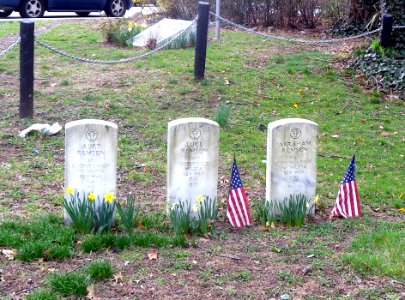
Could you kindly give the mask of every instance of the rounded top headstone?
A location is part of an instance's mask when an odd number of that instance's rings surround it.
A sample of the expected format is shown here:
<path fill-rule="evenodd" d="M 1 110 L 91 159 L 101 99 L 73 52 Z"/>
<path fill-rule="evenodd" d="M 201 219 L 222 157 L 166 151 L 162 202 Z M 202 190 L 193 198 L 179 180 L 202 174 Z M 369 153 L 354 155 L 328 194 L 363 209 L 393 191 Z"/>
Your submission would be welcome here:
<path fill-rule="evenodd" d="M 89 125 L 98 125 L 111 127 L 117 129 L 119 129 L 118 128 L 117 124 L 107 121 L 95 119 L 80 119 L 82 120 L 78 120 L 70 122 L 69 122 L 65 125 L 65 129 L 68 129 L 76 126 Z"/>
<path fill-rule="evenodd" d="M 272 128 L 276 127 L 293 123 L 298 123 L 312 125 L 318 126 L 318 124 L 310 120 L 301 118 L 284 118 L 286 119 L 282 119 L 272 122 L 271 121 L 268 125 L 268 128 Z"/>
<path fill-rule="evenodd" d="M 182 119 L 177 119 L 172 121 L 168 123 L 168 127 L 171 127 L 184 124 L 191 123 L 205 123 L 219 127 L 219 124 L 216 122 L 208 119 L 202 118 L 180 118 Z"/>

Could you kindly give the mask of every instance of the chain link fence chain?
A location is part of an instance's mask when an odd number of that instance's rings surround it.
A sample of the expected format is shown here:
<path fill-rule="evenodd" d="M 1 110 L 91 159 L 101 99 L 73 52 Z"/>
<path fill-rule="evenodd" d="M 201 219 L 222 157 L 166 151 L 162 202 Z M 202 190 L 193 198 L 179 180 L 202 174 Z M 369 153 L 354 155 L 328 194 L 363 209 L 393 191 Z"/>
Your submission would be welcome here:
<path fill-rule="evenodd" d="M 18 37 L 17 40 L 10 44 L 6 49 L 1 52 L 0 53 L 0 57 L 3 57 L 4 56 L 13 49 L 16 45 L 20 43 L 21 39 L 22 38 Z"/>
<path fill-rule="evenodd" d="M 380 31 L 381 27 L 372 31 L 363 33 L 355 36 L 346 37 L 333 39 L 323 40 L 311 40 L 297 39 L 293 39 L 277 36 L 269 35 L 255 31 L 255 30 L 248 28 L 219 16 L 218 15 L 218 19 L 222 21 L 223 23 L 234 26 L 242 30 L 253 33 L 260 36 L 271 39 L 289 42 L 292 42 L 308 44 L 323 44 L 339 42 L 343 41 L 356 39 L 368 36 L 376 33 Z M 213 15 L 217 17 L 215 13 L 211 12 L 209 13 Z"/>
<path fill-rule="evenodd" d="M 167 39 L 163 44 L 149 52 L 133 57 L 123 59 L 115 60 L 97 60 L 80 57 L 70 54 L 58 49 L 43 42 L 39 40 L 35 37 L 35 41 L 41 46 L 49 50 L 58 54 L 78 61 L 87 63 L 100 64 L 114 64 L 125 63 L 133 61 L 144 58 L 165 48 L 193 26 L 196 22 L 198 17 L 196 17 L 188 27 L 182 30 L 175 35 Z"/>

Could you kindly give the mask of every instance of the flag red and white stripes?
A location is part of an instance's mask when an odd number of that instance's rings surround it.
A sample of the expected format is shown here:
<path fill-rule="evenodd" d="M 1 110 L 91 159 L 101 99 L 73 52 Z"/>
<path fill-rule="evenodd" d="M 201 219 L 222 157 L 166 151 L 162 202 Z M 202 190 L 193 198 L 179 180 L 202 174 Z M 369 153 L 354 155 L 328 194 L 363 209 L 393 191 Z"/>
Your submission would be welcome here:
<path fill-rule="evenodd" d="M 252 225 L 252 221 L 249 207 L 245 191 L 242 183 L 240 177 L 235 158 L 234 160 L 232 170 L 232 176 L 229 191 L 228 201 L 227 206 L 227 210 L 226 214 L 231 224 L 235 228 L 237 228 L 245 226 Z"/>
<path fill-rule="evenodd" d="M 357 185 L 355 179 L 355 156 L 353 156 L 350 163 L 347 171 L 344 177 L 339 190 L 335 205 L 331 213 L 331 217 L 341 217 L 345 218 L 356 217 L 361 217 L 362 215 L 360 204 L 360 200 L 358 194 Z"/>

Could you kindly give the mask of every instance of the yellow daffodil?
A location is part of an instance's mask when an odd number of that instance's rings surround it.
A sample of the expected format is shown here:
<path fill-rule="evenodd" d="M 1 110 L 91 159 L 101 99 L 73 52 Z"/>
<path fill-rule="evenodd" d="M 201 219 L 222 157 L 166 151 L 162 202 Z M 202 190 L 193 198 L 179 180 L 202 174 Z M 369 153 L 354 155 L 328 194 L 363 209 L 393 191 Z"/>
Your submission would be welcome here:
<path fill-rule="evenodd" d="M 319 201 L 319 199 L 318 194 L 314 199 L 314 203 L 316 203 L 316 205 Z"/>
<path fill-rule="evenodd" d="M 113 193 L 108 193 L 104 195 L 104 201 L 107 203 L 112 203 L 116 198 Z"/>
<path fill-rule="evenodd" d="M 203 197 L 204 196 L 201 195 L 197 196 L 197 200 L 198 202 L 202 202 L 203 201 Z"/>
<path fill-rule="evenodd" d="M 68 195 L 73 195 L 74 191 L 74 189 L 70 187 L 69 186 L 66 190 L 66 193 L 70 194 Z"/>
<path fill-rule="evenodd" d="M 296 109 L 300 106 L 299 105 L 298 103 L 294 103 L 293 107 Z"/>
<path fill-rule="evenodd" d="M 405 213 L 405 207 L 403 207 L 399 209 L 398 208 L 399 212 Z"/>
<path fill-rule="evenodd" d="M 93 193 L 91 191 L 88 195 L 88 197 L 87 197 L 89 201 L 95 201 L 96 197 L 97 196 Z"/>
<path fill-rule="evenodd" d="M 199 203 L 197 202 L 198 203 L 194 203 L 193 206 L 193 210 L 194 212 L 198 212 L 200 208 L 201 207 Z"/>

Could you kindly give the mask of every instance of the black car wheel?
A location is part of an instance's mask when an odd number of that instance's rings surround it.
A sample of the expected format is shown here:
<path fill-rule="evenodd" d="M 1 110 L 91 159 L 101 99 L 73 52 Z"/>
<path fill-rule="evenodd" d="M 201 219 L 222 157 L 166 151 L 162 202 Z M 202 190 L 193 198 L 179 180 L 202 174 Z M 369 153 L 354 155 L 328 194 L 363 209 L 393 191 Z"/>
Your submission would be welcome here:
<path fill-rule="evenodd" d="M 78 16 L 83 17 L 85 17 L 89 15 L 91 13 L 89 12 L 75 12 Z"/>
<path fill-rule="evenodd" d="M 126 9 L 125 1 L 123 0 L 109 0 L 107 3 L 107 5 L 105 11 L 107 16 L 110 17 L 121 17 L 125 15 Z"/>
<path fill-rule="evenodd" d="M 41 0 L 22 0 L 19 10 L 19 12 L 22 18 L 39 18 L 43 16 L 45 11 L 45 6 L 43 1 Z"/>
<path fill-rule="evenodd" d="M 0 17 L 3 18 L 7 17 L 14 11 L 12 10 L 0 10 Z"/>

